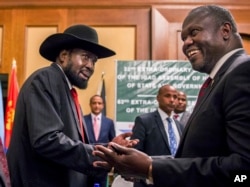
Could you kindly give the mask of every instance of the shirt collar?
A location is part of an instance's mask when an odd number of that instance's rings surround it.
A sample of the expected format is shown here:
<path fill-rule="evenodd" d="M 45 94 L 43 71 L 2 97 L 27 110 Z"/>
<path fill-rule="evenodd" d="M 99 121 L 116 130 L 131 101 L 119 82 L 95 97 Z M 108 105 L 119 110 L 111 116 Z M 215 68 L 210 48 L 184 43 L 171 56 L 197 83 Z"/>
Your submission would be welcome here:
<path fill-rule="evenodd" d="M 212 70 L 209 76 L 210 78 L 214 79 L 214 78 L 216 74 L 224 63 L 225 63 L 228 58 L 237 52 L 241 50 L 242 50 L 242 48 L 238 48 L 238 49 L 233 50 L 225 54 L 216 64 Z"/>
<path fill-rule="evenodd" d="M 62 72 L 65 78 L 69 88 L 71 90 L 73 86 L 72 85 L 67 77 L 64 72 L 62 68 L 59 64 L 56 63 L 56 64 Z"/>
<path fill-rule="evenodd" d="M 158 111 L 161 117 L 162 121 L 166 120 L 168 117 L 172 118 L 170 117 L 172 116 L 168 116 L 162 109 L 158 108 Z"/>
<path fill-rule="evenodd" d="M 97 119 L 101 119 L 102 113 L 101 113 L 97 115 L 96 115 L 92 113 L 91 114 L 92 119 L 94 119 L 94 117 L 97 117 Z"/>
<path fill-rule="evenodd" d="M 178 117 L 181 118 L 184 112 L 180 112 L 182 113 L 173 113 L 172 117 L 173 116 L 176 115 L 180 116 Z"/>

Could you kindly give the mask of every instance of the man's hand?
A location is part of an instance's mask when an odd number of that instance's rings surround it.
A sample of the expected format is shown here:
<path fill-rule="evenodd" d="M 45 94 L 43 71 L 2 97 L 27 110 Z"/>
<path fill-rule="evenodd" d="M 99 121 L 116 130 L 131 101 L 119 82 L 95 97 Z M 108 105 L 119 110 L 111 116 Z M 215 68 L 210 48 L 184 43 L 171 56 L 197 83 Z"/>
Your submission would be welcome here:
<path fill-rule="evenodd" d="M 131 137 L 132 133 L 133 132 L 126 132 L 128 133 L 124 133 L 119 135 L 114 138 L 113 138 L 112 142 L 116 142 L 115 143 L 120 145 L 123 146 L 128 147 L 132 147 L 136 145 L 139 141 L 138 139 L 131 140 L 127 138 Z"/>
<path fill-rule="evenodd" d="M 114 166 L 117 172 L 123 176 L 127 177 L 131 177 L 140 178 L 144 179 L 148 177 L 148 169 L 152 162 L 152 160 L 149 156 L 144 153 L 132 148 L 127 148 L 119 145 L 115 143 L 111 142 L 110 145 L 111 149 L 100 145 L 96 145 L 94 150 L 93 153 L 94 155 L 99 157 L 105 161 L 98 161 L 94 162 L 94 166 L 97 167 L 101 167 Z"/>

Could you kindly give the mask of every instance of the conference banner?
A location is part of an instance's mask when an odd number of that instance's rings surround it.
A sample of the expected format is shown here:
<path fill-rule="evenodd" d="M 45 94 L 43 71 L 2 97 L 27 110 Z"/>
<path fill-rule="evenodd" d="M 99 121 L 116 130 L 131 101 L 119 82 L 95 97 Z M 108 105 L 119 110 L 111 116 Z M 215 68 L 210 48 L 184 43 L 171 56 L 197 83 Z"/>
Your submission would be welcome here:
<path fill-rule="evenodd" d="M 207 75 L 193 70 L 190 63 L 187 61 L 163 60 L 151 61 L 146 60 L 141 61 L 137 60 L 138 61 L 116 61 L 116 104 L 115 109 L 116 133 L 118 134 L 131 131 L 136 117 L 141 114 L 156 111 L 158 104 L 156 97 L 159 88 L 165 84 L 169 84 L 173 86 L 178 90 L 185 92 L 187 95 L 187 110 L 191 112 L 195 104 L 200 87 L 207 77 Z"/>

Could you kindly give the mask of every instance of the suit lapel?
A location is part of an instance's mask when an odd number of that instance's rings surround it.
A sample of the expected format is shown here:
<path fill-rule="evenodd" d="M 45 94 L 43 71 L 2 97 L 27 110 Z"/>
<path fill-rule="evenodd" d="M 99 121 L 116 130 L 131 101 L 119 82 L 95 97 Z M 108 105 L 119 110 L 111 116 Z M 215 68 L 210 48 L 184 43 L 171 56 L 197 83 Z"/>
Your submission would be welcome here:
<path fill-rule="evenodd" d="M 87 125 L 85 121 L 84 117 L 82 117 L 83 128 L 85 135 L 85 143 L 89 143 L 89 137 L 87 127 Z M 82 110 L 81 108 L 81 116 L 84 116 Z M 80 134 L 80 129 L 78 125 L 78 130 Z"/>
<path fill-rule="evenodd" d="M 168 139 L 165 128 L 160 115 L 159 114 L 157 110 L 155 113 L 155 117 L 156 123 L 164 140 L 166 144 L 169 149 L 170 152 L 170 150 L 168 140 Z"/>
<path fill-rule="evenodd" d="M 214 78 L 206 91 L 204 96 L 203 97 L 201 103 L 200 101 L 200 105 L 198 105 L 198 109 L 195 111 L 199 111 L 199 109 L 207 99 L 208 97 L 211 93 L 213 89 L 217 86 L 221 79 L 222 79 L 229 68 L 236 59 L 237 58 L 243 54 L 244 54 L 244 51 L 242 50 L 235 53 L 235 54 L 230 57 L 229 58 L 229 59 L 225 61 L 225 62 L 216 74 Z"/>
<path fill-rule="evenodd" d="M 187 112 L 186 111 L 184 112 L 183 113 L 180 120 L 179 121 L 182 125 L 186 120 L 187 116 Z M 178 121 L 178 120 L 177 119 L 177 121 Z"/>
<path fill-rule="evenodd" d="M 183 128 L 179 121 L 174 119 L 174 121 L 176 125 L 180 138 L 181 137 L 183 129 Z"/>
<path fill-rule="evenodd" d="M 94 132 L 93 127 L 91 114 L 88 114 L 85 118 L 85 122 L 88 133 L 89 140 L 94 140 L 94 141 L 88 141 L 91 143 L 95 143 L 95 140 Z"/>
<path fill-rule="evenodd" d="M 60 73 L 65 84 L 65 89 L 69 91 L 66 91 L 68 100 L 70 105 L 69 107 L 71 107 L 73 116 L 74 116 L 74 120 L 76 125 L 76 127 L 78 131 L 79 136 L 81 137 L 81 131 L 79 123 L 79 121 L 76 109 L 75 104 L 73 100 L 72 96 L 70 92 L 69 86 L 65 76 L 61 69 L 60 69 L 56 63 L 52 63 L 51 66 L 56 69 L 56 71 L 60 72 Z M 85 141 L 87 141 L 86 143 L 90 142 L 89 141 L 87 130 L 84 119 L 83 118 L 82 116 L 83 126 L 83 127 L 85 135 Z M 81 113 L 82 115 L 82 111 L 81 109 Z"/>

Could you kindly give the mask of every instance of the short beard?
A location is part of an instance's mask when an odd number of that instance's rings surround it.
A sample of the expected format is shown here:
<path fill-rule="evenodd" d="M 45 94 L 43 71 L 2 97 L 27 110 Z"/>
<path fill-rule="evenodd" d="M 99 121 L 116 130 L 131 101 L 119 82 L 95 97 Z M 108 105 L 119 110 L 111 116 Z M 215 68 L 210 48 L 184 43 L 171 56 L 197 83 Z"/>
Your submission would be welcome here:
<path fill-rule="evenodd" d="M 88 85 L 88 81 L 86 80 L 84 80 L 78 77 L 72 70 L 72 65 L 70 64 L 64 68 L 64 72 L 67 77 L 72 85 L 73 85 L 79 88 L 80 89 L 86 89 Z"/>

